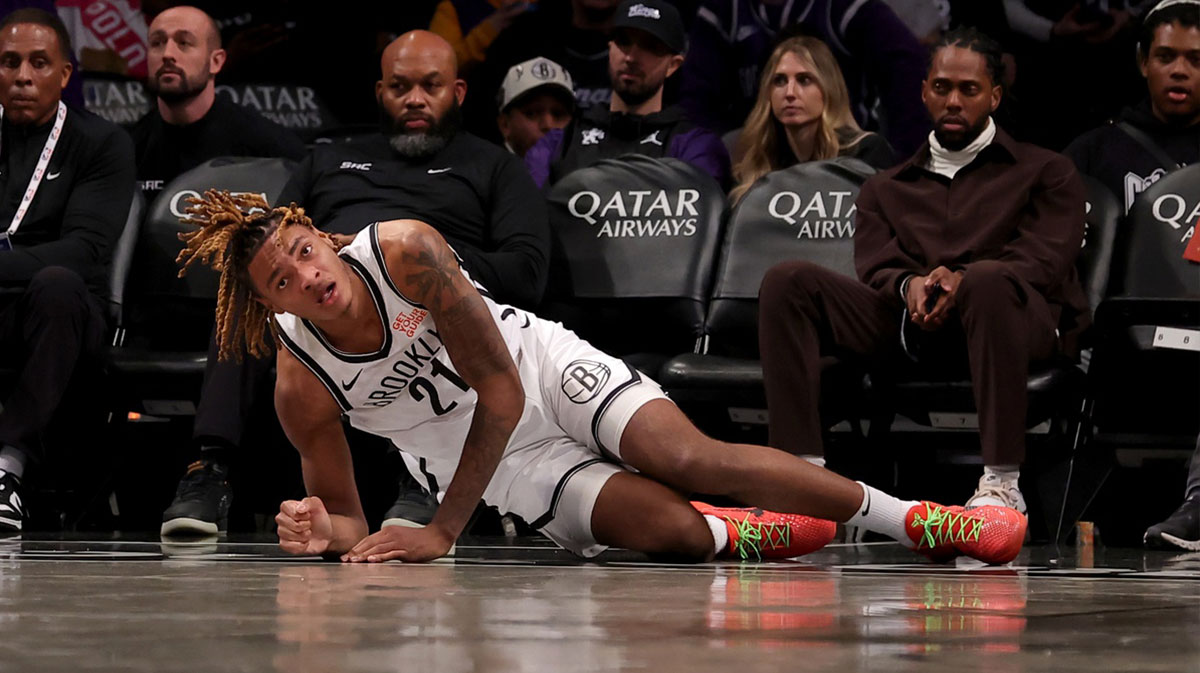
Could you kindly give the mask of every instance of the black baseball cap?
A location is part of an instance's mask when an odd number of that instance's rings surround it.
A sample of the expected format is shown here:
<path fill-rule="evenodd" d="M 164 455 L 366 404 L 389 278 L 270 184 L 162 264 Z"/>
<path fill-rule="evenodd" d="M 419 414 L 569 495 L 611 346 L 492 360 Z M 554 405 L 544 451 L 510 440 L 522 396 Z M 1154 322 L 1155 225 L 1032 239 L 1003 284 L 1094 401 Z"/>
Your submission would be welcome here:
<path fill-rule="evenodd" d="M 674 53 L 680 54 L 686 51 L 687 40 L 683 22 L 676 7 L 664 0 L 625 0 L 617 9 L 612 26 L 613 32 L 626 28 L 638 29 L 652 35 L 663 43 Z"/>

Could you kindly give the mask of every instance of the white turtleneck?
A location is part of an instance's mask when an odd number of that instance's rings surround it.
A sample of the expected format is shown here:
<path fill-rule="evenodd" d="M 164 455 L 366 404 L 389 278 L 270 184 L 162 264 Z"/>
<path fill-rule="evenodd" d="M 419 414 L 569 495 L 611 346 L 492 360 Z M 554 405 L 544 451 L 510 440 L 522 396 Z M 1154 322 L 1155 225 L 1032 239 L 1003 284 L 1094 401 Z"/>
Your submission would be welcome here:
<path fill-rule="evenodd" d="M 969 164 L 987 146 L 995 139 L 996 127 L 990 116 L 985 129 L 967 146 L 961 150 L 955 151 L 945 149 L 941 146 L 933 132 L 929 134 L 930 156 L 926 168 L 934 173 L 942 175 L 952 180 L 960 169 Z"/>

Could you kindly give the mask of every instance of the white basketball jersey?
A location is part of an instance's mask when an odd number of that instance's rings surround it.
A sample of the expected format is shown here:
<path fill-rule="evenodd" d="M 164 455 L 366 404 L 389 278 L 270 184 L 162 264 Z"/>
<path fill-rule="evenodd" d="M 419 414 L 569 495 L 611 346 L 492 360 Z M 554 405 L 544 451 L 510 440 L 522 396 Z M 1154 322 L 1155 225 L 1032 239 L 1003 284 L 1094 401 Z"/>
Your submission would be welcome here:
<path fill-rule="evenodd" d="M 336 350 L 314 324 L 290 314 L 276 315 L 281 339 L 286 348 L 320 379 L 355 428 L 389 438 L 401 451 L 421 458 L 419 469 L 425 476 L 454 474 L 473 414 L 477 395 L 455 371 L 433 318 L 423 306 L 405 297 L 390 279 L 379 242 L 377 225 L 370 225 L 338 254 L 362 279 L 385 327 L 384 342 L 375 353 L 352 354 Z M 521 310 L 495 303 L 485 289 L 475 282 L 515 362 L 519 362 L 522 345 L 521 331 L 535 318 Z M 433 490 L 444 489 L 446 483 L 440 483 Z"/>

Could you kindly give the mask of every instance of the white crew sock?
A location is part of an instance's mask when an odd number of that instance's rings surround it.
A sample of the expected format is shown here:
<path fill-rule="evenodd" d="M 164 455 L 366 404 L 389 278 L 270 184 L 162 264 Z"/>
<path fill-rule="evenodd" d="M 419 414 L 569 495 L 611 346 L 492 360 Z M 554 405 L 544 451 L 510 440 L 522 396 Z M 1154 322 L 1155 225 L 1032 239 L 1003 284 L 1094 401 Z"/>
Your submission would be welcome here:
<path fill-rule="evenodd" d="M 814 455 L 810 454 L 811 455 L 801 455 L 800 457 L 811 464 L 823 468 L 827 467 L 826 466 L 825 456 Z"/>
<path fill-rule="evenodd" d="M 907 514 L 911 508 L 919 503 L 915 501 L 903 501 L 861 482 L 856 482 L 863 488 L 863 501 L 856 513 L 843 524 L 847 526 L 856 526 L 887 535 L 895 539 L 910 548 L 915 545 L 906 532 L 906 522 Z"/>
<path fill-rule="evenodd" d="M 1001 481 L 1015 484 L 1019 479 L 1020 470 L 1018 465 L 993 465 L 984 467 L 984 477 L 992 477 Z"/>
<path fill-rule="evenodd" d="M 710 529 L 714 540 L 715 555 L 718 556 L 725 552 L 729 544 L 729 538 L 728 529 L 725 521 L 715 516 L 709 515 L 704 515 L 704 518 Z"/>

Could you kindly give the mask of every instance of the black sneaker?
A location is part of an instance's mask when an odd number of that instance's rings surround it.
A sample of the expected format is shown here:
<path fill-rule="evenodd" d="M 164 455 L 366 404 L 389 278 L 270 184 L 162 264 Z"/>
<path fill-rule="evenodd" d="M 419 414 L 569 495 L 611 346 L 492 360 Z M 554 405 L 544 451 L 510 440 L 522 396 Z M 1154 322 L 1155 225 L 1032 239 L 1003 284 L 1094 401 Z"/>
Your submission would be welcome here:
<path fill-rule="evenodd" d="M 20 489 L 20 479 L 11 473 L 0 471 L 0 535 L 18 533 L 22 531 L 23 520 L 27 514 L 19 493 Z"/>
<path fill-rule="evenodd" d="M 430 524 L 437 510 L 439 504 L 436 498 L 410 480 L 402 480 L 400 486 L 400 491 L 396 501 L 385 514 L 381 527 L 395 526 L 415 528 L 420 528 Z M 451 546 L 446 555 L 453 556 L 456 552 L 456 544 Z"/>
<path fill-rule="evenodd" d="M 406 480 L 401 482 L 398 498 L 385 514 L 382 526 L 423 527 L 431 522 L 439 504 L 435 497 L 425 491 L 413 482 Z"/>
<path fill-rule="evenodd" d="M 1192 551 L 1200 551 L 1200 496 L 1192 496 L 1184 501 L 1172 515 L 1160 523 L 1150 527 L 1144 534 L 1144 545 L 1153 548 L 1167 548 L 1176 547 Z"/>
<path fill-rule="evenodd" d="M 227 468 L 218 462 L 200 460 L 191 464 L 178 486 L 175 499 L 165 511 L 160 532 L 161 536 L 189 536 L 214 535 L 225 530 L 231 498 L 231 489 L 227 480 Z"/>

